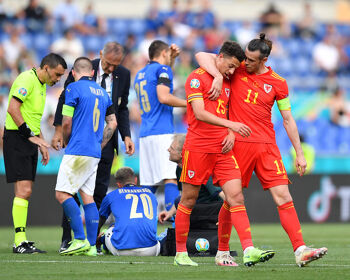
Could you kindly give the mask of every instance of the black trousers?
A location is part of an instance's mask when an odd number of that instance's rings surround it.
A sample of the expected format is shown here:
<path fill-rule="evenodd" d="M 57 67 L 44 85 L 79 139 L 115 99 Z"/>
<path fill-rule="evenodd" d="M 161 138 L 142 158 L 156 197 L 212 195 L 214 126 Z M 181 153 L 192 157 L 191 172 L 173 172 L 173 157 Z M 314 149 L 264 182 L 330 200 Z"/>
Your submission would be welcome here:
<path fill-rule="evenodd" d="M 101 159 L 98 165 L 94 194 L 93 197 L 98 209 L 99 209 L 103 199 L 106 195 L 107 190 L 110 182 L 110 173 L 114 157 L 114 150 L 113 141 L 109 141 L 102 151 Z M 69 222 L 63 211 L 62 225 L 63 231 L 62 240 L 67 240 L 71 239 L 71 230 Z M 80 204 L 79 200 L 75 194 L 74 200 L 75 199 L 79 206 Z"/>
<path fill-rule="evenodd" d="M 210 203 L 196 203 L 192 211 L 190 218 L 190 230 L 207 229 L 217 229 L 218 216 L 221 208 L 223 204 L 223 201 L 214 201 Z M 174 203 L 177 210 L 177 208 L 181 198 L 181 196 L 179 196 L 175 199 Z"/>
<path fill-rule="evenodd" d="M 113 141 L 109 141 L 102 151 L 101 158 L 100 162 L 99 162 L 97 171 L 95 188 L 94 193 L 94 200 L 96 204 L 98 209 L 99 209 L 103 199 L 106 195 L 107 190 L 110 182 L 110 177 L 111 169 L 114 157 L 114 152 Z"/>

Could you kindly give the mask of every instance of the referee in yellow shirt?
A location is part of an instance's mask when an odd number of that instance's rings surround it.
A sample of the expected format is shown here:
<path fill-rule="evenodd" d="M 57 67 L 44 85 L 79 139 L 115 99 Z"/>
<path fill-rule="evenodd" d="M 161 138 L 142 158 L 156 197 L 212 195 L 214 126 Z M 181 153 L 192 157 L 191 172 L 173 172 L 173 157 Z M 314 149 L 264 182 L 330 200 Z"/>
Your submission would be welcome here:
<path fill-rule="evenodd" d="M 51 53 L 42 59 L 39 69 L 33 68 L 20 74 L 13 83 L 9 95 L 9 100 L 5 125 L 3 149 L 7 183 L 14 183 L 15 199 L 14 197 L 12 212 L 15 234 L 13 252 L 22 254 L 45 253 L 45 251 L 38 249 L 34 246 L 34 242 L 27 241 L 26 234 L 26 225 L 28 209 L 28 201 L 31 195 L 33 183 L 35 179 L 38 157 L 38 147 L 42 155 L 42 164 L 46 165 L 49 160 L 48 148 L 50 145 L 45 141 L 40 129 L 40 125 L 45 105 L 46 95 L 46 85 L 52 86 L 59 81 L 67 68 L 65 60 L 61 56 Z"/>

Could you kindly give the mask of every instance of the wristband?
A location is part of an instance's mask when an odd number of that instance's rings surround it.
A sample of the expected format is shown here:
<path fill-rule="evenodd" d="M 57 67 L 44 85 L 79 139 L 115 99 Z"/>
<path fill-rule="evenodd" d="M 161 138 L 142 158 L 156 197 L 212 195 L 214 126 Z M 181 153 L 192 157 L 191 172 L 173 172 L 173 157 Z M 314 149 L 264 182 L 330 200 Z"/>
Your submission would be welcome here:
<path fill-rule="evenodd" d="M 31 131 L 31 130 L 26 123 L 25 121 L 21 126 L 18 127 L 18 128 L 20 135 L 27 139 L 31 137 L 34 137 L 35 135 L 33 131 Z"/>

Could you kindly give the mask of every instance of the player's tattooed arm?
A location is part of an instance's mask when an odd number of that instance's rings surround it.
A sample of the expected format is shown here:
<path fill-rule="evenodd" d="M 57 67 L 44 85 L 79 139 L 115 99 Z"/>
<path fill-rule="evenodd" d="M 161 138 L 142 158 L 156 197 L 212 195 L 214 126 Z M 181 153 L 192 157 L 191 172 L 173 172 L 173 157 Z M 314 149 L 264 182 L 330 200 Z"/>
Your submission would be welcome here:
<path fill-rule="evenodd" d="M 107 124 L 103 132 L 103 137 L 101 145 L 101 148 L 102 150 L 111 138 L 112 137 L 117 126 L 117 124 L 116 117 L 114 113 L 111 114 L 106 116 L 105 120 Z"/>

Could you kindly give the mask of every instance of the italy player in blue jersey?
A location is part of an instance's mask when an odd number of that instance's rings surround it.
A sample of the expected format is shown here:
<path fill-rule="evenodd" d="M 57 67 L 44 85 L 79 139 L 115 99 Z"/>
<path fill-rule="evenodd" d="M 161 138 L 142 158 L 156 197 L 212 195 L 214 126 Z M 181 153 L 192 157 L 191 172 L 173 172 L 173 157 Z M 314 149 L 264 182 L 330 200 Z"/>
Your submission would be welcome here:
<path fill-rule="evenodd" d="M 118 188 L 108 194 L 103 200 L 100 209 L 100 217 L 99 228 L 101 228 L 110 214 L 112 213 L 115 219 L 115 224 L 106 231 L 103 238 L 105 247 L 114 255 L 151 256 L 157 256 L 160 251 L 160 244 L 157 240 L 157 201 L 155 195 L 147 188 L 136 186 L 137 178 L 132 169 L 128 167 L 123 167 L 117 171 L 115 177 Z"/>
<path fill-rule="evenodd" d="M 63 116 L 63 136 L 66 148 L 60 167 L 57 179 L 56 189 L 56 198 L 61 204 L 74 232 L 74 239 L 70 245 L 66 250 L 60 252 L 61 255 L 70 255 L 83 253 L 87 255 L 97 255 L 95 243 L 96 242 L 99 216 L 97 208 L 93 198 L 97 168 L 101 155 L 101 150 L 113 135 L 117 125 L 113 104 L 105 90 L 92 80 L 93 73 L 92 64 L 88 58 L 80 57 L 75 62 L 73 68 L 72 73 L 76 82 L 70 84 L 66 89 L 66 97 L 62 112 Z M 85 218 L 87 235 L 87 241 L 86 239 L 79 207 L 72 196 L 79 192 L 84 205 Z M 104 127 L 104 121 L 108 124 Z"/>
<path fill-rule="evenodd" d="M 172 141 L 174 131 L 173 116 L 173 107 L 186 107 L 186 101 L 178 98 L 173 95 L 173 74 L 171 68 L 180 51 L 178 47 L 173 44 L 170 46 L 162 41 L 156 40 L 151 43 L 149 50 L 149 54 L 150 62 L 136 74 L 134 87 L 138 95 L 141 111 L 140 146 L 140 185 L 149 187 L 155 192 L 157 186 L 161 184 L 165 184 L 165 204 L 167 211 L 171 208 L 175 199 L 179 194 L 176 182 L 176 164 L 169 160 L 168 148 Z"/>

